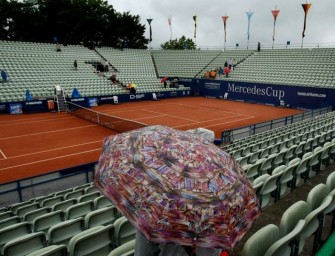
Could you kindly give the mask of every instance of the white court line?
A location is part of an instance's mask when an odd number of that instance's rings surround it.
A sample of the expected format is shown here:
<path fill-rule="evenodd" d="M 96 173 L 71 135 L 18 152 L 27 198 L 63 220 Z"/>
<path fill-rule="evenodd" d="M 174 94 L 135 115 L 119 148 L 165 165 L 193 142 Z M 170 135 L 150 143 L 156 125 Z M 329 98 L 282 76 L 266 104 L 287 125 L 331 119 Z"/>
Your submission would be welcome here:
<path fill-rule="evenodd" d="M 217 109 L 210 108 L 201 106 L 194 105 L 190 104 L 190 105 L 178 103 L 171 103 L 167 104 L 161 105 L 158 106 L 159 108 L 162 107 L 172 106 L 174 107 L 178 106 L 189 107 L 200 108 L 205 109 L 209 111 L 215 111 L 219 112 L 228 113 L 236 115 L 241 115 L 248 116 L 250 115 L 247 115 L 239 113 Z M 133 108 L 127 108 L 120 110 L 114 111 L 105 111 L 112 114 L 113 113 L 118 113 L 127 112 L 135 110 L 139 110 L 138 106 Z M 140 110 L 151 111 L 147 109 L 153 108 L 157 109 L 156 108 L 158 107 L 156 106 L 152 106 L 154 105 L 143 108 L 140 109 Z"/>
<path fill-rule="evenodd" d="M 161 114 L 163 115 L 149 116 L 151 117 L 145 117 L 134 119 L 135 121 L 140 120 L 147 119 L 160 118 L 168 115 L 164 114 Z"/>
<path fill-rule="evenodd" d="M 253 118 L 254 116 L 238 113 L 228 111 L 217 109 L 210 108 L 206 107 L 183 104 L 177 103 L 179 104 L 171 104 L 173 103 L 169 104 L 159 105 L 159 107 L 174 106 L 172 107 L 178 106 L 189 107 L 191 106 L 192 107 L 205 109 L 212 112 L 215 111 L 215 112 L 226 113 L 232 114 L 232 116 L 242 116 L 251 117 Z M 158 108 L 154 106 L 147 107 L 139 109 L 137 108 L 129 108 L 123 109 L 120 111 L 107 111 L 103 113 L 108 113 L 116 115 L 119 113 L 127 112 L 132 111 L 135 109 L 138 110 L 140 110 L 164 115 L 164 113 L 152 111 L 150 108 Z M 189 120 L 184 118 L 171 115 L 168 115 L 174 117 L 181 119 L 187 120 Z M 140 119 L 147 119 L 143 117 Z M 196 122 L 198 121 L 193 121 L 192 119 L 192 122 Z M 140 120 L 139 119 L 135 119 L 138 120 Z M 220 119 L 219 117 L 218 120 Z"/>
<path fill-rule="evenodd" d="M 247 115 L 239 113 L 232 112 L 223 110 L 210 108 L 206 107 L 198 106 L 194 106 L 194 107 L 201 108 L 205 109 L 209 111 L 217 111 L 221 112 L 228 113 L 236 115 L 240 115 L 249 116 L 251 115 Z M 189 107 L 190 105 L 182 104 L 177 104 L 183 106 L 185 106 Z M 191 106 L 193 107 L 193 105 L 191 105 Z M 176 104 L 174 104 L 176 105 L 178 105 Z"/>
<path fill-rule="evenodd" d="M 241 114 L 238 114 L 232 115 L 228 117 L 226 116 L 213 119 L 209 120 L 201 121 L 193 120 L 185 118 L 172 115 L 168 115 L 166 114 L 161 116 L 169 116 L 174 118 L 183 120 L 191 122 L 194 122 L 192 123 L 187 124 L 190 125 L 197 123 L 198 124 L 206 122 L 209 122 L 218 121 L 222 119 L 233 118 L 237 116 L 246 116 L 246 118 L 239 119 L 236 121 L 252 118 L 254 118 L 254 116 L 245 115 Z M 153 111 L 146 110 L 146 111 L 154 113 L 156 113 L 157 112 Z M 141 118 L 144 119 L 148 119 L 146 118 Z M 159 114 L 158 112 L 157 114 Z"/>
<path fill-rule="evenodd" d="M 5 159 L 12 159 L 22 157 L 33 155 L 49 152 L 55 151 L 63 149 L 67 149 L 75 147 L 80 146 L 91 144 L 99 142 L 102 144 L 102 140 L 98 140 L 100 141 L 94 141 L 85 143 L 77 144 L 69 146 L 56 148 L 48 150 L 41 151 L 27 154 L 17 155 L 12 157 L 8 157 Z M 4 159 L 0 159 L 0 161 L 6 160 Z"/>
<path fill-rule="evenodd" d="M 24 120 L 26 121 L 20 120 L 16 122 L 12 120 L 13 121 L 7 121 L 1 122 L 0 128 L 1 127 L 16 125 L 35 123 L 48 122 L 52 121 L 52 122 L 60 120 L 68 119 L 73 118 L 73 119 L 76 117 L 72 116 L 68 116 L 68 117 L 53 119 L 49 119 L 43 118 L 45 119 L 37 119 L 32 121 L 30 120 Z"/>
<path fill-rule="evenodd" d="M 191 122 L 198 122 L 190 119 L 187 119 L 182 117 L 174 116 L 175 115 L 164 114 L 167 116 L 173 117 L 173 118 L 185 120 Z M 146 111 L 157 114 L 159 114 L 161 113 L 153 111 L 147 110 Z"/>
<path fill-rule="evenodd" d="M 201 123 L 204 122 L 210 122 L 217 121 L 223 119 L 233 118 L 237 116 L 241 116 L 239 115 L 231 115 L 233 116 L 223 117 L 217 118 L 209 120 L 204 121 L 200 121 Z M 247 117 L 245 118 L 240 119 L 236 120 L 231 121 L 233 122 L 243 120 L 251 118 L 253 118 L 256 116 L 243 115 Z"/>
<path fill-rule="evenodd" d="M 0 152 L 4 159 L 7 159 L 6 155 L 5 155 L 1 149 L 0 148 Z M 2 158 L 1 160 L 3 160 Z"/>
<path fill-rule="evenodd" d="M 253 116 L 249 116 L 251 117 L 248 117 L 236 120 L 229 121 L 227 122 L 219 123 L 212 125 L 205 125 L 204 128 L 207 127 L 211 127 L 221 125 L 230 123 L 239 122 L 243 120 L 245 120 L 253 118 Z M 193 124 L 187 124 L 185 125 L 177 126 L 173 126 L 173 128 L 178 128 L 191 125 Z M 199 122 L 199 124 L 203 123 L 203 122 Z M 207 121 L 203 121 L 205 122 Z"/>
<path fill-rule="evenodd" d="M 130 108 L 124 108 L 117 110 L 103 111 L 103 113 L 109 113 L 114 114 L 126 112 L 137 110 L 139 110 L 139 108 L 137 107 L 134 107 Z M 159 107 L 174 106 L 177 104 L 170 103 L 169 104 L 165 104 L 159 105 Z M 153 105 L 151 106 L 152 105 L 148 106 L 142 109 L 142 110 L 148 108 L 156 108 L 158 107 Z"/>
<path fill-rule="evenodd" d="M 188 125 L 182 125 L 185 126 L 203 123 L 203 122 L 207 122 L 218 121 L 222 119 L 233 118 L 239 116 L 246 116 L 246 118 L 240 119 L 239 119 L 236 121 L 243 120 L 251 118 L 254 118 L 254 116 L 247 115 L 224 111 L 218 110 L 219 112 L 223 112 L 228 113 L 233 115 L 213 119 L 204 121 L 199 121 L 187 119 L 185 118 L 172 115 L 165 114 L 158 112 L 153 111 L 146 109 L 140 109 L 140 110 L 149 112 L 154 113 L 159 115 L 149 117 L 145 117 L 133 119 L 134 120 L 142 120 L 155 118 L 160 117 L 169 116 L 178 119 L 184 120 L 192 123 L 186 124 Z M 122 111 L 124 112 L 133 111 L 133 108 L 132 110 Z M 225 123 L 221 123 L 221 124 L 228 123 L 230 122 L 223 122 Z M 177 105 L 175 104 L 168 104 L 171 105 Z M 183 127 L 181 126 L 176 126 L 179 127 Z M 212 125 L 215 126 L 217 125 Z M 210 127 L 212 126 L 207 126 Z"/>
<path fill-rule="evenodd" d="M 72 130 L 86 128 L 96 126 L 98 125 L 86 125 L 88 126 L 83 126 L 71 128 L 56 130 L 44 132 L 28 134 L 16 136 L 1 138 L 0 139 L 0 140 L 4 140 L 9 139 L 25 137 L 30 136 L 39 135 L 43 134 L 59 132 Z"/>
<path fill-rule="evenodd" d="M 10 169 L 18 167 L 26 166 L 28 165 L 40 163 L 49 161 L 59 159 L 68 157 L 78 155 L 87 153 L 97 151 L 102 149 L 100 148 L 96 149 L 94 149 L 86 151 L 84 151 L 76 153 L 66 155 L 52 158 L 42 160 L 38 161 L 31 162 L 23 164 L 13 166 L 2 168 L 1 167 L 0 171 L 3 170 Z"/>

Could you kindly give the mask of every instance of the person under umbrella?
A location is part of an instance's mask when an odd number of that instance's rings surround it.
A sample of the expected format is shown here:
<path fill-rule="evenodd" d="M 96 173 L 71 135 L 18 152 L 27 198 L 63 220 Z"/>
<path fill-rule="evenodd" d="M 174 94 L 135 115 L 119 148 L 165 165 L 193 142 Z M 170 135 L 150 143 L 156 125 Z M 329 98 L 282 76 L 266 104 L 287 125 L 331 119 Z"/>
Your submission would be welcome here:
<path fill-rule="evenodd" d="M 220 256 L 222 252 L 222 249 L 198 247 L 194 248 L 188 246 L 184 246 L 176 244 L 170 243 L 155 243 L 148 240 L 144 235 L 137 231 L 136 235 L 135 252 L 135 256 L 190 256 L 194 255 L 199 256 Z"/>
<path fill-rule="evenodd" d="M 244 171 L 231 156 L 209 141 L 194 133 L 176 130 L 162 125 L 154 125 L 118 134 L 104 139 L 102 150 L 95 173 L 94 184 L 119 210 L 139 232 L 136 256 L 143 256 L 140 252 L 144 251 L 145 255 L 198 255 L 220 255 L 221 250 L 231 250 L 250 228 L 253 222 L 260 214 L 260 206 L 254 190 Z M 166 250 L 170 250 L 170 254 L 166 254 Z"/>

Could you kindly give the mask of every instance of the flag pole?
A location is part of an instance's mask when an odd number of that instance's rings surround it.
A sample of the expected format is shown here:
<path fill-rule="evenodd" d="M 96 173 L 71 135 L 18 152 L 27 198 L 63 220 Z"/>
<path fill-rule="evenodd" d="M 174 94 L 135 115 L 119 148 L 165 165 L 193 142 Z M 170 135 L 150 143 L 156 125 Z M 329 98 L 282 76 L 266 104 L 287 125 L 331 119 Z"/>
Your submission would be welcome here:
<path fill-rule="evenodd" d="M 277 10 L 277 4 L 274 11 L 273 9 L 272 11 L 271 11 L 273 15 L 274 19 L 273 35 L 272 49 L 274 48 L 275 34 L 276 24 L 276 20 L 278 15 L 280 11 L 281 10 Z"/>
<path fill-rule="evenodd" d="M 172 17 L 170 16 L 169 15 L 168 22 L 170 29 L 170 43 L 172 40 Z"/>
<path fill-rule="evenodd" d="M 150 18 L 148 19 L 147 20 L 147 21 L 149 25 L 149 34 L 150 32 L 149 39 L 149 47 L 151 51 L 152 34 L 151 22 L 154 20 Z"/>
<path fill-rule="evenodd" d="M 309 10 L 311 6 L 311 4 L 307 3 L 307 0 L 306 1 L 306 3 L 301 5 L 303 6 L 302 7 L 304 11 L 304 23 L 302 35 L 302 43 L 301 48 L 303 48 L 305 33 L 306 26 L 307 16 Z"/>
<path fill-rule="evenodd" d="M 195 27 L 194 28 L 194 32 L 195 44 L 195 48 L 196 46 L 196 40 L 197 26 L 197 15 L 195 15 L 193 16 L 194 24 Z"/>
<path fill-rule="evenodd" d="M 248 18 L 248 23 L 247 38 L 247 50 L 249 46 L 250 32 L 250 20 L 253 14 L 253 11 L 252 13 L 250 9 L 248 13 L 247 11 L 246 14 Z"/>
<path fill-rule="evenodd" d="M 223 24 L 224 22 L 224 51 L 226 48 L 226 23 L 229 16 L 228 17 L 225 13 L 225 16 L 222 16 Z"/>

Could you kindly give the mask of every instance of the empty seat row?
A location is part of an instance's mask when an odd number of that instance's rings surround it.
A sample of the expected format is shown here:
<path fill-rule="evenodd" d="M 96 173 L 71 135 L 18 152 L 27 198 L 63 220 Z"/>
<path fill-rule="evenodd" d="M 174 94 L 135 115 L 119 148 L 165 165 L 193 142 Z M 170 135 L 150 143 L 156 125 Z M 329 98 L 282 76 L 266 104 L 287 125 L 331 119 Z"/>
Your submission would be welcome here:
<path fill-rule="evenodd" d="M 320 247 L 322 240 L 321 236 L 324 225 L 330 225 L 325 220 L 326 214 L 331 213 L 333 220 L 330 220 L 332 233 L 334 229 L 335 193 L 335 172 L 333 172 L 327 177 L 326 184 L 317 184 L 308 194 L 306 201 L 300 200 L 289 207 L 282 215 L 279 227 L 273 224 L 269 224 L 258 231 L 251 236 L 244 245 L 242 253 L 242 256 L 254 256 L 259 255 L 272 256 L 276 255 L 281 256 L 293 256 L 300 255 L 306 242 L 306 239 L 314 235 L 313 250 L 310 255 L 314 254 Z"/>
<path fill-rule="evenodd" d="M 1 244 L 1 249 L 0 254 L 4 256 L 14 255 L 18 256 L 25 255 L 80 255 L 107 255 L 113 252 L 113 255 L 117 255 L 115 249 L 124 244 L 127 244 L 117 251 L 126 251 L 134 249 L 135 229 L 125 217 L 121 217 L 114 222 L 103 225 L 95 225 L 86 229 L 83 225 L 83 219 L 79 218 L 62 222 L 53 226 L 49 229 L 47 234 L 41 231 L 30 233 L 22 233 L 15 236 L 12 234 L 6 236 L 6 240 L 4 244 Z"/>

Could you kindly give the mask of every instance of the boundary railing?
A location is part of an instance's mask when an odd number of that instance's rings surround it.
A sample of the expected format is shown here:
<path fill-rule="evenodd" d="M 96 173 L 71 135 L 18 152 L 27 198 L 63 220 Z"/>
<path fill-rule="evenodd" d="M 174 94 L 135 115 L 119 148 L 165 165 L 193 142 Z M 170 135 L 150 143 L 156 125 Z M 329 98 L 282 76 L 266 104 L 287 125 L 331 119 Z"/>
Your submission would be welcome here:
<path fill-rule="evenodd" d="M 301 121 L 320 115 L 327 113 L 332 111 L 332 106 L 311 110 L 307 110 L 302 113 L 265 122 L 255 124 L 234 129 L 226 130 L 221 133 L 221 144 L 231 143 L 235 140 L 247 137 L 248 136 L 253 135 L 273 129 L 285 126 L 286 125 Z"/>
<path fill-rule="evenodd" d="M 3 184 L 0 184 L 0 208 L 5 207 L 14 203 L 25 201 L 59 191 L 74 187 L 86 183 L 92 182 L 93 180 L 94 172 L 97 161 L 83 165 L 77 166 L 71 168 L 59 170 L 48 174 L 36 176 Z M 330 112 L 332 111 L 332 106 L 314 110 L 308 110 L 300 114 L 290 116 L 269 121 L 243 127 L 222 132 L 222 144 L 224 144 L 242 138 L 269 130 L 277 128 L 300 121 Z"/>
<path fill-rule="evenodd" d="M 98 163 L 96 162 L 86 164 L 77 166 L 70 168 L 60 170 L 42 175 L 31 177 L 32 178 L 23 179 L 3 184 L 0 184 L 0 208 L 5 207 L 14 203 L 25 201 L 42 196 L 45 196 L 52 193 L 70 188 L 87 183 L 92 182 L 94 173 L 95 165 Z"/>

